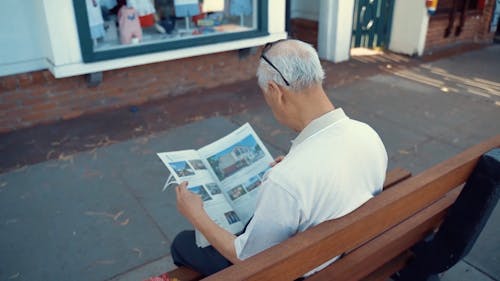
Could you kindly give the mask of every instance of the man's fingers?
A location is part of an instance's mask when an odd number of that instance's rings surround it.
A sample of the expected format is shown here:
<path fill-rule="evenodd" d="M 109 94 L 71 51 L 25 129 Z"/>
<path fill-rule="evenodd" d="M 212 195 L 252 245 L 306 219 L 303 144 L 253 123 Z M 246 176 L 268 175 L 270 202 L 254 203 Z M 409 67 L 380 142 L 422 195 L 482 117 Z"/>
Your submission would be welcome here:
<path fill-rule="evenodd" d="M 281 156 L 283 155 L 276 157 L 274 160 L 274 162 L 270 163 L 270 166 L 273 167 L 277 164 L 281 162 L 285 157 L 286 156 Z"/>
<path fill-rule="evenodd" d="M 183 181 L 182 183 L 176 186 L 176 195 L 178 200 L 181 195 L 182 197 L 182 195 L 187 189 L 188 182 L 187 181 Z"/>
<path fill-rule="evenodd" d="M 176 197 L 177 201 L 179 201 L 180 195 L 180 189 L 178 184 L 175 188 L 176 193 Z"/>
<path fill-rule="evenodd" d="M 183 193 L 186 191 L 187 191 L 188 182 L 187 181 L 183 181 L 179 186 L 180 192 Z"/>

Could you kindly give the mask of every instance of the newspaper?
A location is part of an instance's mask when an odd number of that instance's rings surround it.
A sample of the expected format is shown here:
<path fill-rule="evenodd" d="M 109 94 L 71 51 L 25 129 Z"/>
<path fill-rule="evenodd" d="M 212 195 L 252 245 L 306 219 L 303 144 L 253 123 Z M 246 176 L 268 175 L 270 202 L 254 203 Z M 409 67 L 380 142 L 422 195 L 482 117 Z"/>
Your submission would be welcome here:
<path fill-rule="evenodd" d="M 165 184 L 163 190 L 173 183 L 177 184 L 183 181 L 189 181 L 188 189 L 202 197 L 204 208 L 211 219 L 221 227 L 234 234 L 241 232 L 253 215 L 257 198 L 259 187 L 273 159 L 269 152 L 250 125 L 247 123 L 228 135 L 198 150 L 187 150 L 158 153 L 159 157 L 169 170 L 171 175 Z M 199 247 L 205 247 L 210 245 L 200 232 L 196 231 L 196 242 Z"/>

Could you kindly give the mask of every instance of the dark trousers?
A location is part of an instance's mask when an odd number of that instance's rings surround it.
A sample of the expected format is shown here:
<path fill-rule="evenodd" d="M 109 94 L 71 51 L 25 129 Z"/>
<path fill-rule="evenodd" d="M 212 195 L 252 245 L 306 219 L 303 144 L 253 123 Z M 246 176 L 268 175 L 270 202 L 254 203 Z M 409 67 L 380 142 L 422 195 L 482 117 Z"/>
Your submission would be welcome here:
<path fill-rule="evenodd" d="M 232 265 L 232 263 L 220 254 L 216 249 L 211 246 L 200 248 L 196 245 L 195 238 L 195 232 L 191 230 L 192 231 L 183 231 L 176 236 L 171 246 L 171 253 L 174 263 L 178 266 L 185 266 L 191 268 L 205 276 L 211 275 Z"/>

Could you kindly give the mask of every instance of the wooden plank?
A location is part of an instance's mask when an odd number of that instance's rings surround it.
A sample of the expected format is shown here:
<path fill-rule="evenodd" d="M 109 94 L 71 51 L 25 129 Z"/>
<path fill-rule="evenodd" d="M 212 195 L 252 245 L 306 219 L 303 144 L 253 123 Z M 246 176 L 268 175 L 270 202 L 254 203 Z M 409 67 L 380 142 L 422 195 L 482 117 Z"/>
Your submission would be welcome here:
<path fill-rule="evenodd" d="M 308 281 L 329 280 L 335 280 L 352 281 L 362 279 L 405 251 L 432 232 L 443 220 L 447 210 L 456 200 L 462 189 L 462 185 L 449 193 L 447 195 L 413 216 L 360 247 L 346 255 L 341 259 L 309 278 Z"/>
<path fill-rule="evenodd" d="M 203 276 L 199 273 L 189 268 L 185 267 L 179 267 L 175 269 L 169 272 L 168 271 L 168 275 L 171 279 L 175 278 L 181 281 L 193 281 L 200 280 Z"/>
<path fill-rule="evenodd" d="M 223 279 L 242 280 L 264 280 L 295 279 L 331 258 L 356 247 L 367 241 L 404 220 L 441 197 L 454 187 L 463 183 L 476 165 L 479 156 L 493 148 L 500 147 L 500 134 L 459 154 L 443 162 L 416 176 L 410 178 L 389 189 L 366 203 L 355 211 L 339 219 L 326 222 L 293 237 L 284 242 L 279 244 L 248 259 L 244 262 L 230 267 L 205 279 L 207 280 L 219 280 Z"/>
<path fill-rule="evenodd" d="M 402 168 L 396 167 L 389 172 L 387 173 L 383 188 L 385 190 L 395 185 L 404 180 L 408 179 L 411 175 L 409 171 Z"/>
<path fill-rule="evenodd" d="M 406 251 L 381 267 L 367 277 L 362 279 L 362 281 L 387 281 L 391 275 L 405 267 L 408 262 L 413 256 L 413 255 L 410 251 Z"/>

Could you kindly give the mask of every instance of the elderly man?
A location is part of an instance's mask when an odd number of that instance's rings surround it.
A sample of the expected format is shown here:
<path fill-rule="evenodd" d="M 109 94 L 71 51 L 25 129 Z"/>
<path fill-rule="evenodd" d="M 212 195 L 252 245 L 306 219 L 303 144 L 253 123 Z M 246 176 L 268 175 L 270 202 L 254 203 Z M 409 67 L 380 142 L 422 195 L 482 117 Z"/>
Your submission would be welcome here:
<path fill-rule="evenodd" d="M 175 264 L 188 266 L 206 275 L 214 273 L 258 253 L 324 221 L 338 218 L 353 211 L 382 190 L 387 166 L 387 154 L 383 144 L 376 132 L 366 124 L 350 119 L 341 108 L 335 108 L 322 88 L 324 73 L 316 51 L 309 44 L 296 40 L 285 40 L 266 45 L 263 51 L 257 73 L 259 86 L 267 103 L 278 121 L 282 124 L 299 133 L 287 155 L 277 159 L 262 186 L 254 215 L 242 234 L 236 236 L 221 228 L 208 217 L 203 208 L 201 199 L 196 195 L 188 191 L 185 182 L 176 187 L 178 210 L 205 236 L 212 246 L 205 248 L 199 248 L 195 246 L 194 232 L 183 232 L 177 236 L 172 245 L 171 251 Z"/>

